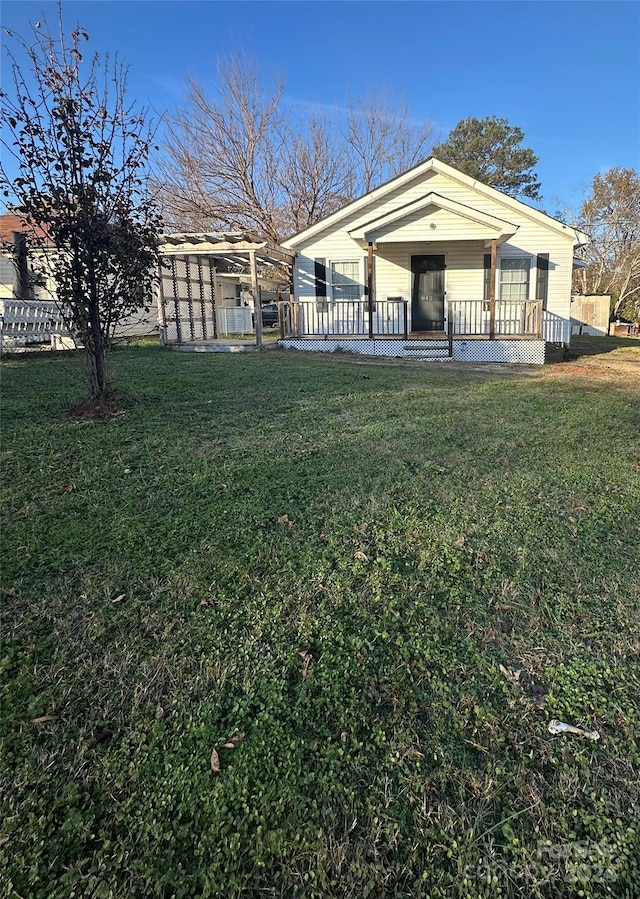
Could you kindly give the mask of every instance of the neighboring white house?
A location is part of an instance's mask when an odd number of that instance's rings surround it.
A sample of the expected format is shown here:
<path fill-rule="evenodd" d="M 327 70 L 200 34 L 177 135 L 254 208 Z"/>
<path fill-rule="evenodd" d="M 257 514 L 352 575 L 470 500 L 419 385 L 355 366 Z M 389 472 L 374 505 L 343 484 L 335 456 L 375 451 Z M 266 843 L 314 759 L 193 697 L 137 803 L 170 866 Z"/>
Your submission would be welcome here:
<path fill-rule="evenodd" d="M 297 253 L 294 269 L 295 300 L 285 345 L 302 349 L 336 350 L 422 358 L 452 357 L 460 360 L 544 362 L 545 343 L 569 344 L 571 333 L 571 284 L 575 250 L 589 241 L 586 235 L 497 190 L 483 184 L 432 157 L 285 241 L 282 246 Z"/>

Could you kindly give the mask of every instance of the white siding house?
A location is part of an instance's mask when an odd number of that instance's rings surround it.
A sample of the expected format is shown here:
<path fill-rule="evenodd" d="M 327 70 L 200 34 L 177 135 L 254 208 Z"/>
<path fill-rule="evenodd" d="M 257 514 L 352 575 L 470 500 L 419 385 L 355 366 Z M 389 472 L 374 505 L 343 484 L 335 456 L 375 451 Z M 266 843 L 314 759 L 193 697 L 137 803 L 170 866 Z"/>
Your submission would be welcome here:
<path fill-rule="evenodd" d="M 517 200 L 479 182 L 432 157 L 284 242 L 283 247 L 296 252 L 293 305 L 285 345 L 316 349 L 340 349 L 384 355 L 499 361 L 543 362 L 545 342 L 569 344 L 571 328 L 571 279 L 575 248 L 588 242 L 587 236 Z"/>

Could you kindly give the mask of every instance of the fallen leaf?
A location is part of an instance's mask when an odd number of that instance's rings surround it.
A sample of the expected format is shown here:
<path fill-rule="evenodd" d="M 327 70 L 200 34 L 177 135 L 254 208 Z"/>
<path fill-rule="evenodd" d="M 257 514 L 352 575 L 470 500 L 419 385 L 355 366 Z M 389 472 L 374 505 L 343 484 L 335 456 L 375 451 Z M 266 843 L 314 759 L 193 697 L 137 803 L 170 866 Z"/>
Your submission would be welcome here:
<path fill-rule="evenodd" d="M 32 719 L 32 723 L 38 724 L 47 722 L 57 720 L 58 716 L 56 715 L 45 715 Z"/>
<path fill-rule="evenodd" d="M 304 650 L 299 650 L 298 655 L 302 658 L 303 662 L 303 667 L 301 670 L 301 674 L 302 678 L 306 678 L 309 668 L 313 660 L 313 656 L 309 648 Z"/>
<path fill-rule="evenodd" d="M 501 664 L 498 665 L 499 669 L 501 673 L 509 682 L 514 683 L 519 683 L 521 671 L 521 669 L 511 671 Z"/>
<path fill-rule="evenodd" d="M 201 607 L 204 606 L 209 606 L 210 604 L 206 599 L 202 599 L 199 604 Z"/>
<path fill-rule="evenodd" d="M 227 491 L 228 489 L 228 485 L 224 483 L 223 483 L 219 485 L 218 490 L 219 493 L 223 493 Z"/>
<path fill-rule="evenodd" d="M 118 603 L 122 601 L 125 597 L 125 594 L 120 594 L 120 595 L 113 599 L 112 602 L 113 603 Z"/>
<path fill-rule="evenodd" d="M 582 511 L 586 512 L 589 511 L 588 507 L 581 505 L 574 507 L 575 512 L 576 511 Z"/>
<path fill-rule="evenodd" d="M 315 752 L 318 748 L 319 744 L 318 740 L 313 740 L 309 745 L 310 750 Z"/>
<path fill-rule="evenodd" d="M 245 734 L 244 732 L 239 732 L 234 735 L 229 741 L 223 744 L 225 748 L 234 749 L 241 743 L 244 738 Z"/>
<path fill-rule="evenodd" d="M 71 484 L 67 484 L 63 486 L 63 490 L 68 494 L 69 494 L 74 491 L 74 486 Z"/>
<path fill-rule="evenodd" d="M 16 594 L 16 588 L 12 586 L 13 587 L 3 588 L 2 592 L 10 596 L 15 596 Z"/>
<path fill-rule="evenodd" d="M 348 732 L 344 731 L 342 731 L 340 735 L 340 738 L 342 742 L 345 742 L 347 740 L 348 736 Z"/>
<path fill-rule="evenodd" d="M 453 546 L 460 549 L 464 547 L 466 540 L 465 536 L 460 536 L 457 540 L 453 541 Z"/>
<path fill-rule="evenodd" d="M 354 558 L 361 561 L 368 561 L 368 557 L 367 556 L 364 552 L 360 551 L 356 551 L 354 555 Z"/>
<path fill-rule="evenodd" d="M 218 753 L 216 749 L 212 749 L 210 764 L 211 770 L 215 773 L 220 773 L 220 762 Z"/>
<path fill-rule="evenodd" d="M 362 533 L 366 532 L 368 528 L 368 522 L 364 522 L 356 528 L 357 532 Z"/>
<path fill-rule="evenodd" d="M 571 516 L 569 516 L 567 520 L 573 524 L 575 524 L 577 520 L 575 517 Z"/>
<path fill-rule="evenodd" d="M 286 513 L 278 517 L 277 523 L 282 524 L 287 524 L 291 528 L 295 522 L 289 518 Z"/>

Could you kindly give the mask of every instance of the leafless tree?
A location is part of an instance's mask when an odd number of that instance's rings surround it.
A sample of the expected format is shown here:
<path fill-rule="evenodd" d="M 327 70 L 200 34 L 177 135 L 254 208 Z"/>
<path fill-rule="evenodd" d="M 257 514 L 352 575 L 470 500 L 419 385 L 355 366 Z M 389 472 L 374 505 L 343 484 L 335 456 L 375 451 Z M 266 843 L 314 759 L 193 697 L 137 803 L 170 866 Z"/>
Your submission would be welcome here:
<path fill-rule="evenodd" d="M 255 230 L 274 240 L 279 237 L 276 221 L 278 202 L 278 169 L 283 153 L 283 117 L 281 107 L 282 83 L 269 90 L 264 90 L 252 61 L 236 56 L 219 63 L 219 88 L 211 97 L 194 77 L 188 80 L 185 106 L 168 120 L 165 154 L 159 165 L 158 180 L 162 187 L 165 217 L 174 224 L 183 226 L 235 228 Z"/>
<path fill-rule="evenodd" d="M 304 228 L 425 157 L 433 140 L 433 125 L 412 123 L 406 105 L 381 98 L 358 104 L 352 101 L 345 119 L 298 116 L 283 100 L 284 83 L 265 89 L 253 61 L 237 55 L 218 64 L 218 87 L 211 95 L 192 77 L 187 84 L 185 103 L 168 121 L 166 145 L 158 166 L 157 181 L 163 198 L 165 219 L 179 228 L 245 229 L 255 231 L 276 242 Z"/>
<path fill-rule="evenodd" d="M 397 101 L 390 97 L 380 94 L 359 102 L 350 96 L 345 132 L 352 177 L 352 188 L 356 196 L 367 193 L 388 179 L 414 166 L 429 155 L 437 135 L 433 123 L 428 121 L 420 123 L 412 121 L 405 100 Z"/>
<path fill-rule="evenodd" d="M 594 177 L 589 193 L 581 206 L 578 218 L 578 226 L 589 234 L 591 241 L 586 250 L 585 260 L 587 264 L 585 268 L 577 270 L 574 287 L 582 293 L 610 294 L 614 301 L 613 313 L 625 311 L 630 315 L 640 315 L 640 175 L 633 169 L 614 167 L 602 175 L 598 174 Z"/>
<path fill-rule="evenodd" d="M 341 207 L 353 197 L 352 177 L 345 147 L 336 140 L 336 133 L 330 122 L 316 118 L 310 121 L 305 133 L 291 128 L 288 137 L 284 142 L 284 165 L 279 174 L 279 178 L 282 192 L 281 233 L 290 234 L 300 231 Z"/>

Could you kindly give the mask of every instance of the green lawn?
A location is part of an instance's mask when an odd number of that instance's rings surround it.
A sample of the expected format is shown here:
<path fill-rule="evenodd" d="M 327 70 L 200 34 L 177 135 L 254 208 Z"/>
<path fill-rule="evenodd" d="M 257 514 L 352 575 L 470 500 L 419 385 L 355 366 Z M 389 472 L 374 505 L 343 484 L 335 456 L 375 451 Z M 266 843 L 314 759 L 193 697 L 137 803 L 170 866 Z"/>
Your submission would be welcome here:
<path fill-rule="evenodd" d="M 81 362 L 70 355 L 14 359 L 3 363 L 2 704 L 1 896 L 50 899 L 61 897 L 586 897 L 640 895 L 640 529 L 640 408 L 638 385 L 513 370 L 511 374 L 285 354 L 204 356 L 130 347 L 113 354 L 115 379 L 126 395 L 124 413 L 105 423 L 73 420 L 67 409 L 82 393 Z M 601 733 L 598 743 L 546 731 L 552 717 Z M 210 769 L 215 748 L 221 770 Z"/>

